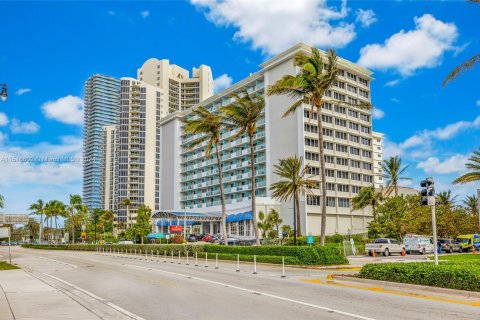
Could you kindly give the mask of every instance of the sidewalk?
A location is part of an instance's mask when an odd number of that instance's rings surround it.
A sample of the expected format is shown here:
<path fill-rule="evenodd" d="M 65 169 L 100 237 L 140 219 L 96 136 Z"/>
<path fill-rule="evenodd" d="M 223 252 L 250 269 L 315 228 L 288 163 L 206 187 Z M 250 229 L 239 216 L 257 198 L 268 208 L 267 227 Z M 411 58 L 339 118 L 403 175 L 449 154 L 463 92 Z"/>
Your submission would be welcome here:
<path fill-rule="evenodd" d="M 93 314 L 76 302 L 58 290 L 48 285 L 21 269 L 16 270 L 0 271 L 0 301 L 1 319 L 10 320 L 25 320 L 30 319 L 34 320 L 87 319 L 92 319 L 96 318 Z"/>

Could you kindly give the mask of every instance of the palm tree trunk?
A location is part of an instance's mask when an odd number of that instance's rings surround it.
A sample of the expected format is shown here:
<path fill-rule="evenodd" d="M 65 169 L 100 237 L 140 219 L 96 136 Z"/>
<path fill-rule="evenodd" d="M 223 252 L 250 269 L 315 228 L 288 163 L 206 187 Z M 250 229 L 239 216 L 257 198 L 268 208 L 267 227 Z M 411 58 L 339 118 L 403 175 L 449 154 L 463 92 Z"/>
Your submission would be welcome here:
<path fill-rule="evenodd" d="M 294 204 L 296 208 L 296 224 L 297 222 L 296 228 L 297 234 L 298 236 L 302 236 L 302 233 L 300 221 L 300 203 L 299 199 L 300 197 L 299 190 L 295 190 L 294 192 L 296 193 L 295 202 Z M 298 189 L 298 186 L 297 187 Z"/>
<path fill-rule="evenodd" d="M 55 232 L 58 236 L 58 229 L 57 218 L 58 218 L 56 214 L 55 217 Z"/>
<path fill-rule="evenodd" d="M 322 106 L 317 106 L 317 124 L 318 128 L 319 150 L 320 163 L 321 183 L 321 214 L 322 212 L 321 221 L 321 230 L 320 245 L 324 246 L 325 243 L 326 227 L 327 214 L 326 209 L 327 196 L 326 183 L 326 178 L 325 159 L 324 155 L 323 134 L 323 127 L 321 114 L 321 110 Z"/>
<path fill-rule="evenodd" d="M 75 242 L 75 228 L 74 215 L 72 210 L 71 214 L 72 232 L 72 244 L 76 243 Z"/>
<path fill-rule="evenodd" d="M 43 213 L 39 214 L 41 215 L 41 219 L 39 227 L 39 241 L 41 244 L 42 239 L 42 235 L 43 221 Z"/>
<path fill-rule="evenodd" d="M 222 166 L 220 153 L 219 146 L 218 142 L 215 146 L 216 150 L 216 154 L 218 170 L 219 183 L 221 200 L 222 212 L 222 230 L 224 241 L 225 246 L 228 246 L 228 241 L 226 225 L 226 208 L 224 192 L 223 185 L 223 179 Z M 253 213 L 254 216 L 257 213 Z"/>
<path fill-rule="evenodd" d="M 254 146 L 253 135 L 249 135 L 250 153 L 251 169 L 252 199 L 252 213 L 254 228 L 255 241 L 256 245 L 260 245 L 260 243 L 259 232 L 257 223 L 256 206 L 256 180 L 255 167 Z"/>

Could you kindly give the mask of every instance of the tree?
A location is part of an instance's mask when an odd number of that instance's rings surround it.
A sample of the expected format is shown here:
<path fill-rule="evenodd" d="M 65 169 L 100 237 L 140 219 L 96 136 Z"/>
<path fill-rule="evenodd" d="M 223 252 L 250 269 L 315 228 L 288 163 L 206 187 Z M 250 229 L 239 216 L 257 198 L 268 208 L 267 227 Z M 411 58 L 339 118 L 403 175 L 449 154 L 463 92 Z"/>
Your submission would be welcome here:
<path fill-rule="evenodd" d="M 45 206 L 43 200 L 39 199 L 36 203 L 30 205 L 29 209 L 27 210 L 34 211 L 30 214 L 39 215 L 40 217 L 39 237 L 39 242 L 41 242 L 42 234 L 43 220 L 43 216 L 45 213 Z"/>
<path fill-rule="evenodd" d="M 312 108 L 310 114 L 313 115 L 315 109 L 317 116 L 318 138 L 320 170 L 321 209 L 322 214 L 321 223 L 321 245 L 325 245 L 326 219 L 327 221 L 326 204 L 327 195 L 326 184 L 326 176 L 324 150 L 322 116 L 321 116 L 325 93 L 337 82 L 338 69 L 337 64 L 337 57 L 334 50 L 328 50 L 326 54 L 327 63 L 324 63 L 324 59 L 318 49 L 312 48 L 311 54 L 308 55 L 302 52 L 297 53 L 294 58 L 294 66 L 299 69 L 297 75 L 287 75 L 283 77 L 274 84 L 268 88 L 267 95 L 286 95 L 296 101 L 288 108 L 283 117 L 294 114 L 299 107 L 303 113 L 303 105 L 308 105 Z M 370 104 L 362 104 L 354 106 L 361 108 L 370 108 Z M 341 104 L 345 102 L 335 102 Z"/>
<path fill-rule="evenodd" d="M 465 71 L 472 69 L 477 63 L 480 64 L 480 54 L 477 54 L 472 57 L 466 61 L 462 63 L 449 73 L 442 83 L 442 87 L 444 87 L 450 82 L 454 80 L 461 74 Z M 468 0 L 469 2 L 476 3 L 480 3 L 480 0 Z"/>
<path fill-rule="evenodd" d="M 152 214 L 152 210 L 146 205 L 142 205 L 138 208 L 137 213 L 136 222 L 134 226 L 133 227 L 135 230 L 135 234 L 140 236 L 141 238 L 141 244 L 143 244 L 146 237 L 151 231 L 151 226 L 150 221 Z"/>
<path fill-rule="evenodd" d="M 227 121 L 232 124 L 232 126 L 238 129 L 237 137 L 241 137 L 246 133 L 249 138 L 250 154 L 251 178 L 252 208 L 254 229 L 256 245 L 260 244 L 256 212 L 256 184 L 255 161 L 255 152 L 254 137 L 257 130 L 257 123 L 262 117 L 265 106 L 264 98 L 258 95 L 253 96 L 248 93 L 247 89 L 244 89 L 242 97 L 235 93 L 233 94 L 235 102 L 221 109 L 225 113 Z"/>
<path fill-rule="evenodd" d="M 480 147 L 479 150 L 473 152 L 473 153 L 468 160 L 469 162 L 465 164 L 466 168 L 471 172 L 469 172 L 461 176 L 453 181 L 453 184 L 463 184 L 471 182 L 480 181 Z"/>
<path fill-rule="evenodd" d="M 258 218 L 257 227 L 261 230 L 262 234 L 262 238 L 264 241 L 267 237 L 267 234 L 269 230 L 271 230 L 272 225 L 270 223 L 266 217 L 263 211 L 259 211 L 258 215 L 259 217 Z"/>
<path fill-rule="evenodd" d="M 94 243 L 98 242 L 97 241 L 97 235 L 96 237 L 97 231 L 97 225 L 100 221 L 101 218 L 105 212 L 103 209 L 95 208 L 90 213 L 90 220 L 94 227 Z"/>
<path fill-rule="evenodd" d="M 223 184 L 223 170 L 220 151 L 220 146 L 221 130 L 225 125 L 222 120 L 222 116 L 218 114 L 211 112 L 206 108 L 201 105 L 192 111 L 194 118 L 183 120 L 185 124 L 184 129 L 185 133 L 192 135 L 200 134 L 200 137 L 192 141 L 188 146 L 189 150 L 204 142 L 207 142 L 206 150 L 205 153 L 207 157 L 211 157 L 213 148 L 215 148 L 215 153 L 217 162 L 220 194 L 222 211 L 222 228 L 223 238 L 227 240 L 226 219 L 226 205 Z M 225 241 L 225 245 L 228 245 L 228 241 Z M 254 211 L 252 215 L 256 215 Z"/>
<path fill-rule="evenodd" d="M 0 209 L 3 208 L 4 208 L 4 199 L 3 195 L 0 195 Z"/>
<path fill-rule="evenodd" d="M 374 186 L 366 187 L 361 188 L 357 196 L 352 199 L 352 210 L 360 210 L 365 208 L 368 206 L 372 206 L 373 217 L 375 221 L 376 215 L 375 209 L 384 199 L 383 194 L 381 189 L 378 193 Z"/>
<path fill-rule="evenodd" d="M 399 180 L 412 180 L 411 178 L 403 177 L 402 176 L 406 170 L 409 166 L 408 164 L 402 168 L 402 162 L 401 158 L 397 154 L 397 156 L 388 158 L 390 159 L 383 160 L 382 166 L 383 172 L 383 178 L 389 179 L 387 182 L 385 194 L 388 198 L 394 190 L 395 196 L 398 196 L 398 186 Z"/>
<path fill-rule="evenodd" d="M 67 210 L 68 211 L 71 222 L 72 236 L 72 242 L 74 245 L 75 241 L 75 228 L 77 224 L 76 217 L 77 212 L 81 210 L 83 205 L 81 197 L 78 195 L 70 195 L 70 199 L 69 204 Z"/>
<path fill-rule="evenodd" d="M 455 203 L 455 198 L 456 200 L 457 196 L 453 196 L 452 198 L 451 190 L 447 190 L 449 191 L 443 191 L 437 194 L 436 199 L 436 205 L 441 206 L 445 206 L 451 208 L 453 207 Z"/>
<path fill-rule="evenodd" d="M 29 218 L 29 220 L 26 226 L 25 226 L 29 233 L 33 240 L 36 237 L 37 233 L 40 230 L 39 225 L 33 218 Z"/>
<path fill-rule="evenodd" d="M 50 220 L 54 219 L 55 221 L 55 232 L 58 232 L 58 226 L 57 221 L 59 216 L 64 217 L 66 216 L 66 205 L 62 202 L 58 200 L 50 200 L 45 206 L 45 211 L 44 209 L 46 216 L 51 219 Z M 53 228 L 52 224 L 50 228 Z"/>
<path fill-rule="evenodd" d="M 474 217 L 477 217 L 478 221 L 478 230 L 480 233 L 480 218 L 479 209 L 478 205 L 479 199 L 476 195 L 470 195 L 472 196 L 467 196 L 462 202 L 467 211 Z"/>
<path fill-rule="evenodd" d="M 294 236 L 298 235 L 301 236 L 300 209 L 299 201 L 300 195 L 313 195 L 312 189 L 317 187 L 317 182 L 308 178 L 307 173 L 309 169 L 307 165 L 303 167 L 303 158 L 301 157 L 294 156 L 279 160 L 279 164 L 274 165 L 274 169 L 273 173 L 284 179 L 274 183 L 269 187 L 272 192 L 272 197 L 280 200 L 281 201 L 290 201 L 293 197 L 296 219 L 296 225 L 294 225 Z"/>
<path fill-rule="evenodd" d="M 268 214 L 267 217 L 268 222 L 273 226 L 275 227 L 276 233 L 276 237 L 280 236 L 279 235 L 279 227 L 283 222 L 279 214 L 276 210 L 272 208 Z"/>
<path fill-rule="evenodd" d="M 121 202 L 121 206 L 122 205 L 127 207 L 127 227 L 130 227 L 131 225 L 130 216 L 130 212 L 131 200 L 128 198 L 123 198 Z"/>

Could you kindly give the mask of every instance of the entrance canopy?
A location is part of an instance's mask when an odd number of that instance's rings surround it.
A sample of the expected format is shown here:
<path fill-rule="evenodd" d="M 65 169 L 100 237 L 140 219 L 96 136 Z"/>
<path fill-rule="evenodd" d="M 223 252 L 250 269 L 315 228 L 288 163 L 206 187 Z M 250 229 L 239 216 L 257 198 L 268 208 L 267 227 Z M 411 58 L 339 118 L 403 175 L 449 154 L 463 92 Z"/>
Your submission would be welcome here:
<path fill-rule="evenodd" d="M 182 225 L 185 223 L 187 225 L 191 225 L 198 224 L 202 222 L 221 222 L 221 216 L 220 214 L 187 212 L 175 211 L 157 211 L 152 215 L 152 219 L 159 219 L 157 222 L 157 226 Z"/>

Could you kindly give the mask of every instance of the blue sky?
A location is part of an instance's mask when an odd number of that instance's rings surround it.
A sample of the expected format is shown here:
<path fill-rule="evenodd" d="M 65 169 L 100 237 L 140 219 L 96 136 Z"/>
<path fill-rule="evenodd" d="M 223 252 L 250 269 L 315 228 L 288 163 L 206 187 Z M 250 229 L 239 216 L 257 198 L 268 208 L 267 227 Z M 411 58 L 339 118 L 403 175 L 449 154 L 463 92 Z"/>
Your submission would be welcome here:
<path fill-rule="evenodd" d="M 22 213 L 38 198 L 67 200 L 69 193 L 81 193 L 82 115 L 83 82 L 95 72 L 115 76 L 136 76 L 136 70 L 148 57 L 167 58 L 172 62 L 189 69 L 203 63 L 211 66 L 218 88 L 240 80 L 257 69 L 262 61 L 299 42 L 315 45 L 322 49 L 335 48 L 340 56 L 362 64 L 374 71 L 372 98 L 377 110 L 373 129 L 386 134 L 385 149 L 388 155 L 400 154 L 409 167 L 407 174 L 415 180 L 407 184 L 415 186 L 422 177 L 435 176 L 438 191 L 450 189 L 461 197 L 472 192 L 480 185 L 451 186 L 450 182 L 464 171 L 464 164 L 470 152 L 479 147 L 480 129 L 480 93 L 478 89 L 480 70 L 474 69 L 443 89 L 441 83 L 445 75 L 459 63 L 480 52 L 478 25 L 480 5 L 461 1 L 355 1 L 341 2 L 313 0 L 307 1 L 192 1 L 108 2 L 89 1 L 17 2 L 2 2 L 0 14 L 0 83 L 8 83 L 9 97 L 6 103 L 0 103 L 0 193 L 5 196 L 5 212 Z M 16 163 L 10 161 L 22 157 L 69 157 L 73 161 Z"/>

